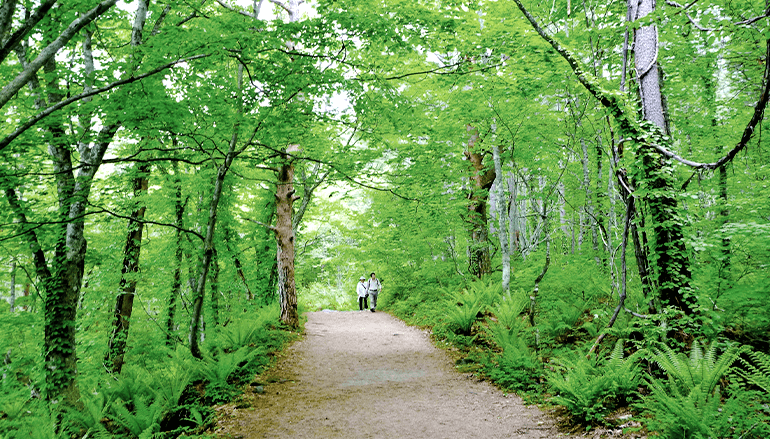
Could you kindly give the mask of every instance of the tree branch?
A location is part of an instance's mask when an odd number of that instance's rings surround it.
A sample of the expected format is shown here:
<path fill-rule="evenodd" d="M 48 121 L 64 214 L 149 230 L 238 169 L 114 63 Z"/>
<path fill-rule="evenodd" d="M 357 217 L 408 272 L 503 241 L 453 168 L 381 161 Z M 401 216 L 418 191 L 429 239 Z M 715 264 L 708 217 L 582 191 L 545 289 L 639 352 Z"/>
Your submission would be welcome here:
<path fill-rule="evenodd" d="M 143 74 L 116 81 L 100 88 L 78 94 L 45 109 L 24 123 L 12 133 L 0 140 L 0 151 L 6 147 L 20 135 L 40 121 L 54 112 L 70 104 L 97 94 L 99 94 L 119 86 L 135 82 L 151 76 L 182 62 L 208 57 L 207 53 L 177 60 L 169 63 Z"/>
<path fill-rule="evenodd" d="M 48 46 L 41 50 L 37 58 L 32 62 L 0 91 L 0 108 L 4 107 L 10 100 L 24 85 L 28 83 L 41 67 L 49 60 L 83 28 L 97 18 L 116 4 L 117 0 L 104 0 L 94 8 L 81 15 L 70 23 L 70 25 L 51 43 Z"/>
<path fill-rule="evenodd" d="M 19 42 L 27 36 L 28 34 L 47 13 L 53 7 L 57 0 L 45 0 L 25 22 L 22 26 L 13 33 L 4 43 L 0 49 L 0 64 L 4 61 L 7 56 Z M 5 3 L 2 7 L 6 7 Z M 12 16 L 7 18 L 12 19 Z"/>

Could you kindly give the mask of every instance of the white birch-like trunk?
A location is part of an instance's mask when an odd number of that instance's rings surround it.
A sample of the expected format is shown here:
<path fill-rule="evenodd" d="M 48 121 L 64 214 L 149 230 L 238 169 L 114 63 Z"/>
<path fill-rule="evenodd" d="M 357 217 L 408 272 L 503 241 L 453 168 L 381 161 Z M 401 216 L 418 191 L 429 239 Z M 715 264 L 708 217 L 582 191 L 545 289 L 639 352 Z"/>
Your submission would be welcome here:
<path fill-rule="evenodd" d="M 502 166 L 500 154 L 500 147 L 496 145 L 492 148 L 495 171 L 495 180 L 493 184 L 493 189 L 494 197 L 490 196 L 490 200 L 494 199 L 493 207 L 493 211 L 498 220 L 498 236 L 501 250 L 502 266 L 502 284 L 503 292 L 508 298 L 510 295 L 510 286 L 511 266 L 510 259 L 511 253 L 507 231 L 506 218 L 510 224 L 511 220 L 506 213 L 505 179 L 502 172 Z"/>

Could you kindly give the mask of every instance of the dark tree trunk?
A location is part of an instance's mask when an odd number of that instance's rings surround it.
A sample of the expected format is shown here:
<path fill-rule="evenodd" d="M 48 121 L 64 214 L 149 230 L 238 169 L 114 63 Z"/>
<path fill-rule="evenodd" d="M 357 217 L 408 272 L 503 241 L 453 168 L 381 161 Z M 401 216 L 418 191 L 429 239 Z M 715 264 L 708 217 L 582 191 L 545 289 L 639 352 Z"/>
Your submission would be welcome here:
<path fill-rule="evenodd" d="M 181 295 L 182 285 L 181 279 L 182 275 L 183 254 L 182 239 L 182 230 L 184 223 L 184 212 L 185 208 L 182 199 L 182 195 L 181 180 L 178 173 L 178 169 L 174 168 L 174 183 L 176 192 L 175 207 L 175 221 L 176 231 L 175 264 L 172 288 L 169 294 L 167 305 L 166 336 L 166 343 L 169 347 L 174 340 L 176 308 L 177 304 L 177 298 Z"/>
<path fill-rule="evenodd" d="M 211 322 L 215 327 L 219 325 L 219 278 L 220 270 L 217 251 L 215 247 L 213 250 L 212 265 L 210 277 L 211 301 Z"/>
<path fill-rule="evenodd" d="M 140 201 L 131 215 L 128 225 L 128 232 L 124 249 L 124 255 L 121 280 L 119 286 L 120 291 L 117 297 L 113 313 L 113 327 L 108 346 L 105 368 L 112 373 L 119 374 L 122 370 L 127 343 L 137 281 L 136 276 L 139 270 L 139 259 L 141 251 L 141 245 L 143 230 L 143 222 L 146 210 L 144 203 Z M 139 200 L 148 191 L 148 187 L 150 167 L 149 163 L 143 162 L 136 166 L 137 173 L 133 181 L 133 195 L 135 200 Z"/>

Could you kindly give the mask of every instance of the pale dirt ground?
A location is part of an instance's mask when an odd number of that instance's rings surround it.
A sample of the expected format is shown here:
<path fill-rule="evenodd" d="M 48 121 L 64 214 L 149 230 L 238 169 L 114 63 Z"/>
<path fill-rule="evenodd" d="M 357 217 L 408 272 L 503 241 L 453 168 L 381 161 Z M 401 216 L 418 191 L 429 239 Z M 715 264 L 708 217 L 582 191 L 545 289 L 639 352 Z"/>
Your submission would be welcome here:
<path fill-rule="evenodd" d="M 432 345 L 426 332 L 407 325 L 386 313 L 365 311 L 337 312 L 322 311 L 308 314 L 304 337 L 292 345 L 273 368 L 258 379 L 264 387 L 250 386 L 242 402 L 219 407 L 216 431 L 218 437 L 240 439 L 271 438 L 516 438 L 536 439 L 576 437 L 622 437 L 619 431 L 606 430 L 577 436 L 558 432 L 553 418 L 536 407 L 524 405 L 518 397 L 506 394 L 471 375 L 457 373 L 448 354 Z"/>

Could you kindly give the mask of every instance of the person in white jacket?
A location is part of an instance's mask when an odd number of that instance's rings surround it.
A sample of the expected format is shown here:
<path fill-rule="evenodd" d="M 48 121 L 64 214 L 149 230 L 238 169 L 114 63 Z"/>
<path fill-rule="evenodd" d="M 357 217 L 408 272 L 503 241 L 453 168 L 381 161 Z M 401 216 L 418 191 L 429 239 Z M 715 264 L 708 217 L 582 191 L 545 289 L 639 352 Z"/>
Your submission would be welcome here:
<path fill-rule="evenodd" d="M 367 291 L 367 287 L 365 283 L 366 278 L 363 276 L 361 276 L 358 283 L 357 288 L 358 302 L 359 306 L 359 310 L 364 310 L 368 308 L 368 301 L 367 299 L 368 295 Z"/>
<path fill-rule="evenodd" d="M 382 290 L 382 286 L 380 280 L 376 278 L 375 274 L 376 273 L 372 272 L 369 279 L 366 284 L 368 294 L 371 298 L 371 312 L 375 312 L 379 292 Z"/>

